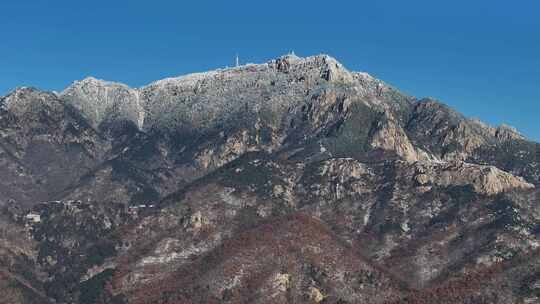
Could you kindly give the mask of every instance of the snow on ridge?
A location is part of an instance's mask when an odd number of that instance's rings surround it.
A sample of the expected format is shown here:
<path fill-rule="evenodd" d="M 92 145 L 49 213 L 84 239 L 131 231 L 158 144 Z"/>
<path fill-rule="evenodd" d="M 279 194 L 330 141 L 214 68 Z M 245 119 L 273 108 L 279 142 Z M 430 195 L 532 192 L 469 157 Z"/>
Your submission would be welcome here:
<path fill-rule="evenodd" d="M 131 87 L 124 83 L 100 79 L 93 76 L 88 76 L 81 80 L 76 80 L 59 94 L 62 95 L 70 88 L 79 84 L 98 84 L 102 86 L 118 86 L 141 91 L 149 87 L 161 87 L 170 84 L 178 84 L 193 85 L 197 83 L 198 81 L 225 74 L 233 74 L 244 71 L 248 71 L 254 68 L 267 68 L 273 63 L 281 59 L 289 59 L 292 65 L 303 64 L 331 63 L 335 64 L 340 68 L 345 69 L 343 65 L 330 55 L 324 54 L 314 55 L 306 57 L 300 57 L 293 54 L 287 54 L 263 63 L 248 63 L 235 67 L 224 67 L 213 70 L 201 72 L 190 73 L 183 75 L 169 77 L 154 81 L 140 87 Z M 360 72 L 353 72 L 355 73 L 368 75 L 369 77 L 374 78 L 366 73 Z"/>

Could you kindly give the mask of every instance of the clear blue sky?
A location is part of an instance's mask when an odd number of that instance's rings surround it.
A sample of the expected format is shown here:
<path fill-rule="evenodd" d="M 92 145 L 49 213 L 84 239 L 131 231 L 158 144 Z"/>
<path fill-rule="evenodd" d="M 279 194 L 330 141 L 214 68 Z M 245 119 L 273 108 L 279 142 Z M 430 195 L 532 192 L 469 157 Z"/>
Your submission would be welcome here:
<path fill-rule="evenodd" d="M 366 71 L 412 95 L 436 97 L 470 117 L 478 117 L 491 124 L 506 123 L 515 126 L 528 137 L 540 142 L 540 5 L 538 1 L 471 1 L 402 1 L 315 1 L 218 1 L 131 1 L 1 0 L 0 5 L 0 96 L 18 86 L 34 86 L 48 90 L 61 90 L 74 80 L 91 75 L 99 78 L 123 82 L 133 86 L 140 86 L 161 78 L 233 65 L 235 52 L 239 52 L 243 62 L 263 62 L 292 50 L 302 56 L 327 53 L 335 57 L 351 70 Z"/>

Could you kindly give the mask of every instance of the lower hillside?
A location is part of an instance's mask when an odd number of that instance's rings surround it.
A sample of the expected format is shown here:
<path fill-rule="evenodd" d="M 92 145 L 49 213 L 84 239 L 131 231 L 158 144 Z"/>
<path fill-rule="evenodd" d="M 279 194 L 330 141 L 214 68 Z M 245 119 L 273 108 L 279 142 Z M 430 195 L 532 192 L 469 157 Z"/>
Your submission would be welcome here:
<path fill-rule="evenodd" d="M 305 214 L 293 214 L 264 221 L 255 227 L 239 233 L 202 255 L 192 257 L 168 275 L 145 284 L 135 286 L 128 292 L 130 303 L 317 303 L 382 303 L 391 299 L 397 299 L 404 289 L 404 286 L 380 269 L 366 261 L 347 245 L 339 242 L 337 236 L 323 223 Z M 149 264 L 143 271 L 143 277 L 152 271 Z M 201 226 L 200 234 L 212 233 Z M 123 281 L 122 276 L 114 278 L 118 281 Z M 121 282 L 117 287 L 121 289 L 125 286 Z"/>

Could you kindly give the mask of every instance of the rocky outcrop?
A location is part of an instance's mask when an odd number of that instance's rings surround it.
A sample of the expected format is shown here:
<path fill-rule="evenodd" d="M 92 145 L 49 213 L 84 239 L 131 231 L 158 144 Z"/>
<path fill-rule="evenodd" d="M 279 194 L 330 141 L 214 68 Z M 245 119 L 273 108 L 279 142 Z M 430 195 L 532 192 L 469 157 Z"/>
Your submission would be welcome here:
<path fill-rule="evenodd" d="M 522 135 L 513 127 L 504 124 L 496 128 L 495 134 L 496 138 L 502 141 L 515 140 L 525 140 L 524 136 Z"/>
<path fill-rule="evenodd" d="M 415 170 L 417 174 L 414 178 L 418 185 L 423 186 L 435 185 L 444 186 L 456 186 L 471 185 L 477 193 L 488 195 L 494 195 L 499 193 L 516 189 L 533 189 L 534 185 L 526 182 L 523 178 L 514 176 L 495 167 L 491 166 L 484 166 L 460 162 L 443 163 L 419 163 L 415 164 Z"/>
<path fill-rule="evenodd" d="M 373 133 L 371 140 L 371 146 L 374 148 L 378 148 L 396 153 L 398 156 L 407 161 L 412 162 L 416 161 L 423 156 L 422 154 L 418 155 L 415 148 L 410 142 L 406 133 L 396 121 L 390 117 L 388 117 L 379 121 L 372 131 Z"/>
<path fill-rule="evenodd" d="M 308 291 L 309 298 L 315 303 L 319 303 L 323 301 L 325 297 L 324 295 L 318 288 L 314 287 L 310 287 Z"/>
<path fill-rule="evenodd" d="M 441 158 L 448 160 L 463 160 L 476 149 L 488 142 L 488 137 L 479 124 L 475 123 L 470 123 L 465 117 L 442 104 L 432 99 L 424 99 L 418 103 L 413 111 L 406 128 L 411 137 L 415 138 L 416 144 L 423 146 L 430 152 Z"/>

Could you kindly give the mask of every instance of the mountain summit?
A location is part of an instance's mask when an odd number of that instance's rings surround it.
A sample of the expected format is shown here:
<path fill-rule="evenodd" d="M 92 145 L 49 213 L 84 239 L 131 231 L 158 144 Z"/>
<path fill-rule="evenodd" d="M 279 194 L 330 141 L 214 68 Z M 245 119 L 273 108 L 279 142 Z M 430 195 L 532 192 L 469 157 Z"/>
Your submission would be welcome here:
<path fill-rule="evenodd" d="M 526 139 L 509 126 L 492 127 L 477 120 L 467 118 L 432 98 L 414 98 L 363 72 L 351 72 L 329 55 L 305 57 L 286 55 L 262 64 L 253 64 L 160 80 L 140 88 L 90 77 L 74 83 L 57 95 L 32 88 L 20 88 L 0 99 L 0 271 L 0 281 L 11 303 L 529 303 L 539 302 L 540 266 L 538 262 L 540 223 L 539 185 L 540 181 L 539 144 Z"/>

